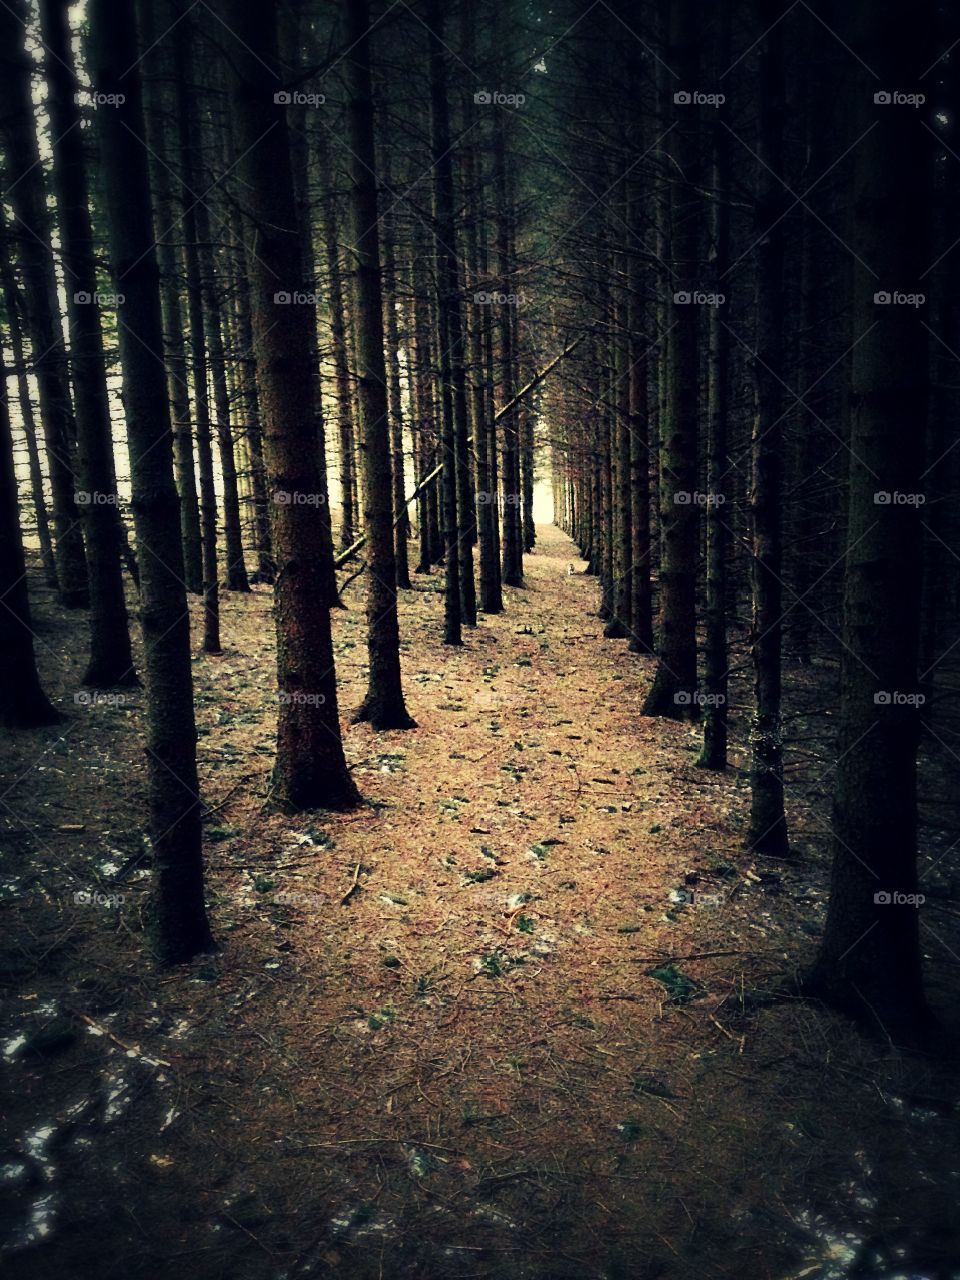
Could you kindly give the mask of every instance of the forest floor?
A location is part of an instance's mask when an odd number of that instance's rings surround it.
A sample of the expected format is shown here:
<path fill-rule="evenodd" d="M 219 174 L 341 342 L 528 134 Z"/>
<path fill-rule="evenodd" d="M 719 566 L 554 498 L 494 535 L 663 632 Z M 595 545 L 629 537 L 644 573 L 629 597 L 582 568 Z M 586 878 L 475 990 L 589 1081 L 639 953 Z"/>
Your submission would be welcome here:
<path fill-rule="evenodd" d="M 810 731 L 789 755 L 793 859 L 759 864 L 742 849 L 748 793 L 741 748 L 723 777 L 695 768 L 699 728 L 640 716 L 653 665 L 602 634 L 595 586 L 567 537 L 547 526 L 503 615 L 484 619 L 459 651 L 441 646 L 442 596 L 435 576 L 402 595 L 403 667 L 416 732 L 375 734 L 366 726 L 346 726 L 345 747 L 366 804 L 351 815 L 284 816 L 266 807 L 275 719 L 270 591 L 223 597 L 224 655 L 195 658 L 211 916 L 220 951 L 171 973 L 152 966 L 143 927 L 149 883 L 141 834 L 145 805 L 140 691 L 119 702 L 74 703 L 83 661 L 83 628 L 42 599 L 37 609 L 43 679 L 69 717 L 59 728 L 8 738 L 2 749 L 2 978 L 11 991 L 3 1046 L 8 1102 L 0 1178 L 7 1200 L 6 1275 L 235 1278 L 378 1277 L 607 1278 L 960 1277 L 956 1206 L 960 1177 L 960 1116 L 955 1068 L 865 1039 L 841 1019 L 788 997 L 759 1007 L 749 997 L 778 989 L 811 955 L 824 917 L 829 866 L 829 754 Z M 945 834 L 926 833 L 923 938 L 931 1003 L 954 1028 L 960 941 L 956 855 Z M 334 620 L 344 716 L 363 696 L 365 629 L 359 582 Z M 814 694 L 834 677 L 816 665 L 801 676 Z M 746 735 L 734 685 L 734 741 Z"/>

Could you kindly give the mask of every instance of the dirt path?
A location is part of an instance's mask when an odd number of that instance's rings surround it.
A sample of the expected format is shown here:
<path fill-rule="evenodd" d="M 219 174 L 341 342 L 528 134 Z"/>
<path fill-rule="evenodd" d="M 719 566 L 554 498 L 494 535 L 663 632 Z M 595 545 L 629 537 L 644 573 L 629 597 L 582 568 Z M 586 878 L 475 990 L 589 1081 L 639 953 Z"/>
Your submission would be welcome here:
<path fill-rule="evenodd" d="M 694 768 L 698 730 L 639 716 L 651 666 L 600 635 L 595 588 L 565 535 L 543 527 L 522 588 L 454 652 L 439 644 L 442 598 L 432 581 L 403 596 L 404 672 L 417 732 L 374 735 L 365 725 L 348 728 L 345 742 L 367 805 L 354 815 L 293 821 L 262 806 L 273 733 L 269 596 L 226 597 L 223 632 L 232 646 L 221 660 L 197 660 L 202 775 L 209 802 L 221 804 L 208 826 L 211 908 L 222 952 L 185 972 L 156 976 L 138 947 L 146 880 L 140 870 L 115 883 L 143 815 L 136 718 L 96 714 L 29 748 L 53 767 L 13 793 L 36 870 L 14 1030 L 73 1028 L 57 1051 L 7 1055 L 19 1089 L 8 1159 L 20 1198 L 11 1224 L 22 1244 L 9 1273 L 27 1276 L 40 1264 L 69 1275 L 239 1277 L 489 1277 L 493 1280 L 715 1276 L 840 1276 L 883 1214 L 908 1244 L 951 1216 L 937 1190 L 899 1185 L 898 1168 L 934 1168 L 953 1144 L 921 1114 L 942 1088 L 934 1073 L 865 1045 L 843 1024 L 789 1002 L 749 1015 L 739 1001 L 744 988 L 765 988 L 788 972 L 823 919 L 823 868 L 754 867 L 739 845 L 745 794 L 735 771 L 720 780 Z M 363 616 L 355 590 L 334 628 L 346 711 L 363 694 Z M 49 637 L 68 657 L 46 675 L 69 690 L 77 661 L 67 631 Z M 125 893 L 120 909 L 75 905 L 77 887 Z M 60 831 L 96 795 L 83 837 Z"/>

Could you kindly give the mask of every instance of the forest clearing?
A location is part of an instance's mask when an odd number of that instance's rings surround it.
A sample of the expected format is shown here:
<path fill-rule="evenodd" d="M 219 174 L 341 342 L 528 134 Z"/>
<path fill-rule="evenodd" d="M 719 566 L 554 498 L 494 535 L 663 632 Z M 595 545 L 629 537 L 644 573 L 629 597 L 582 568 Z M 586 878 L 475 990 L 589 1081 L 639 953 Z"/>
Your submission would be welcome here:
<path fill-rule="evenodd" d="M 960 21 L 939 0 L 743 0 L 555 0 L 1 0 L 0 37 L 0 980 L 3 989 L 0 1265 L 12 1277 L 401 1280 L 960 1280 L 960 1024 L 960 453 L 958 437 Z"/>

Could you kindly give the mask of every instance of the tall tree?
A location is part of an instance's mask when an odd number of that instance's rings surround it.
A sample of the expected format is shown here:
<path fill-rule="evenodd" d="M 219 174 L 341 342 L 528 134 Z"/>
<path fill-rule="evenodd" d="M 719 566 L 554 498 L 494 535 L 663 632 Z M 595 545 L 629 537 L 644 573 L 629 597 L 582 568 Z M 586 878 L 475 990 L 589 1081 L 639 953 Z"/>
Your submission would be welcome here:
<path fill-rule="evenodd" d="M 196 449 L 199 467 L 201 542 L 203 585 L 203 649 L 209 653 L 220 653 L 219 589 L 217 543 L 217 505 L 213 462 L 207 343 L 204 298 L 212 286 L 204 279 L 202 264 L 209 264 L 209 254 L 200 248 L 208 237 L 206 195 L 197 193 L 198 96 L 193 73 L 193 26 L 183 0 L 172 0 L 173 69 L 175 81 L 180 173 L 180 194 L 184 268 L 186 280 Z"/>
<path fill-rule="evenodd" d="M 881 288 L 920 295 L 929 258 L 929 217 L 932 177 L 931 138 L 915 108 L 874 104 L 875 84 L 915 85 L 933 60 L 927 41 L 933 26 L 933 4 L 880 0 L 869 8 L 857 8 L 854 41 L 861 63 L 855 70 L 856 102 L 853 192 L 853 229 L 859 257 L 854 270 L 854 345 L 840 720 L 833 809 L 834 859 L 830 901 L 823 939 L 805 989 L 896 1036 L 911 1039 L 926 1031 L 929 1019 L 922 992 L 918 907 L 908 899 L 917 892 L 916 750 L 920 731 L 917 700 L 920 605 L 921 522 L 918 503 L 928 392 L 928 336 L 920 310 L 910 305 L 875 306 L 874 295 Z"/>
<path fill-rule="evenodd" d="M 758 170 L 755 230 L 757 240 L 756 297 L 756 354 L 753 362 L 756 400 L 751 457 L 752 611 L 751 652 L 754 672 L 755 708 L 751 731 L 751 807 L 747 844 L 756 851 L 776 857 L 788 853 L 788 837 L 784 809 L 782 742 L 782 481 L 783 419 L 784 227 L 787 190 L 783 182 L 783 126 L 785 99 L 780 9 L 775 0 L 755 0 L 754 18 L 760 41 Z"/>
<path fill-rule="evenodd" d="M 377 186 L 369 44 L 370 22 L 368 0 L 344 0 L 348 97 L 348 133 L 351 156 L 352 250 L 356 266 L 357 343 L 360 417 L 363 445 L 364 483 L 364 525 L 368 550 L 367 612 L 369 669 L 368 692 L 356 716 L 378 729 L 400 729 L 416 727 L 404 704 L 400 667 L 395 558 L 393 540 L 393 499 L 383 327 Z"/>
<path fill-rule="evenodd" d="M 669 140 L 675 163 L 669 194 L 669 255 L 676 268 L 666 307 L 666 412 L 659 421 L 661 460 L 660 492 L 661 558 L 660 577 L 661 595 L 655 680 L 644 705 L 644 714 L 680 718 L 695 716 L 697 675 L 695 616 L 697 567 L 698 509 L 694 502 L 697 471 L 698 364 L 698 308 L 682 300 L 683 295 L 700 287 L 695 272 L 698 257 L 697 178 L 699 154 L 698 115 L 690 105 L 677 105 L 680 114 Z M 678 0 L 666 7 L 670 44 L 667 62 L 676 72 L 678 84 L 698 84 L 700 28 L 697 7 L 688 0 Z"/>
<path fill-rule="evenodd" d="M 70 340 L 70 363 L 74 390 L 80 508 L 84 519 L 91 614 L 90 657 L 82 682 L 94 686 L 133 685 L 138 683 L 133 661 L 122 577 L 121 552 L 124 537 L 119 513 L 96 270 L 78 92 L 68 18 L 69 0 L 41 0 L 40 12 L 55 188 Z"/>
<path fill-rule="evenodd" d="M 10 243 L 7 227 L 0 222 L 0 276 L 14 372 L 17 382 L 20 417 L 28 454 L 28 464 L 41 560 L 47 585 L 56 590 L 58 584 L 56 566 L 45 498 L 34 411 L 30 391 L 21 320 L 22 303 L 10 256 Z"/>
<path fill-rule="evenodd" d="M 225 16 L 237 40 L 228 53 L 234 69 L 233 110 L 246 208 L 253 232 L 248 260 L 253 344 L 264 424 L 264 456 L 270 493 L 273 555 L 277 568 L 275 605 L 279 715 L 273 789 L 276 800 L 290 809 L 349 809 L 360 800 L 346 764 L 341 739 L 328 595 L 329 567 L 323 564 L 332 546 L 321 525 L 330 518 L 323 489 L 314 417 L 316 371 L 310 357 L 317 312 L 312 304 L 296 305 L 274 302 L 276 294 L 300 289 L 302 266 L 288 132 L 283 103 L 274 100 L 279 85 L 276 0 L 252 6 L 244 0 L 229 0 Z"/>
<path fill-rule="evenodd" d="M 0 133 L 6 158 L 7 195 L 20 236 L 19 254 L 26 311 L 51 487 L 57 573 L 61 602 L 68 608 L 86 607 L 89 601 L 87 574 L 81 519 L 75 500 L 73 416 L 67 372 L 66 351 L 59 310 L 56 275 L 50 237 L 52 220 L 47 206 L 32 90 L 32 60 L 24 45 L 28 11 L 25 0 L 14 0 L 0 7 Z"/>
<path fill-rule="evenodd" d="M 141 622 L 143 631 L 150 831 L 156 880 L 156 939 L 162 962 L 183 962 L 212 945 L 205 909 L 201 847 L 201 805 L 197 772 L 189 628 L 179 524 L 179 500 L 174 482 L 170 417 L 166 392 L 158 271 L 151 219 L 151 206 L 134 15 L 128 0 L 90 0 L 90 69 L 96 92 L 114 97 L 118 104 L 97 112 L 101 175 L 115 288 L 125 296 L 119 331 L 133 508 L 141 575 Z"/>
<path fill-rule="evenodd" d="M 23 543 L 18 514 L 18 495 L 6 384 L 7 369 L 0 349 L 0 602 L 0 723 L 9 728 L 33 728 L 56 723 L 62 718 L 49 701 L 41 685 L 36 663 Z"/>

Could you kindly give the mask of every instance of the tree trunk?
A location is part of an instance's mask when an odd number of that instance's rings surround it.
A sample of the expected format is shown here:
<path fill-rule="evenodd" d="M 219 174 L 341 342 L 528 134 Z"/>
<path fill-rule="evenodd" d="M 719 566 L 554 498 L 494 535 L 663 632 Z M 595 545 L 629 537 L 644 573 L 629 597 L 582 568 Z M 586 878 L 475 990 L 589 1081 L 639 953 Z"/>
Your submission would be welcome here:
<path fill-rule="evenodd" d="M 70 362 L 73 380 L 77 437 L 78 498 L 84 520 L 91 615 L 90 659 L 81 683 L 101 687 L 137 685 L 125 603 L 121 556 L 122 533 L 117 495 L 111 421 L 107 390 L 85 160 L 68 15 L 68 0 L 41 0 L 40 12 L 52 142 L 54 183 L 70 338 Z"/>
<path fill-rule="evenodd" d="M 195 156 L 198 143 L 196 88 L 194 84 L 192 49 L 194 30 L 185 8 L 186 0 L 174 0 L 173 12 L 177 20 L 172 30 L 179 147 L 181 216 L 184 244 L 183 248 L 189 322 L 195 432 L 200 490 L 200 512 L 203 583 L 203 650 L 208 653 L 221 653 L 219 618 L 219 584 L 217 554 L 217 507 L 213 463 L 206 338 L 204 324 L 204 295 L 208 287 L 202 276 L 200 246 L 200 218 L 205 215 L 205 204 L 196 197 L 197 186 Z"/>
<path fill-rule="evenodd" d="M 678 269 L 675 277 L 664 286 L 671 290 L 666 310 L 666 416 L 659 422 L 661 543 L 660 588 L 660 621 L 655 679 L 644 706 L 644 714 L 693 719 L 698 715 L 695 613 L 698 548 L 698 518 L 696 502 L 698 387 L 698 307 L 677 301 L 677 292 L 700 287 L 694 275 L 698 252 L 697 221 L 689 206 L 694 195 L 699 148 L 695 118 L 684 105 L 674 108 L 683 115 L 671 137 L 678 170 L 670 179 L 669 256 Z M 671 56 L 667 60 L 679 77 L 677 83 L 697 85 L 699 29 L 696 8 L 689 0 L 679 0 L 669 7 Z"/>
<path fill-rule="evenodd" d="M 751 732 L 751 810 L 746 843 L 749 848 L 769 856 L 785 856 L 789 850 L 784 804 L 782 744 L 782 461 L 783 313 L 784 309 L 783 234 L 788 192 L 782 181 L 784 97 L 782 42 L 784 30 L 773 0 L 756 0 L 755 17 L 760 41 L 758 172 L 755 231 L 757 242 L 756 295 L 757 349 L 754 366 L 756 404 L 752 440 L 752 489 L 750 500 L 752 542 L 752 613 L 751 654 L 754 672 L 755 706 Z"/>
<path fill-rule="evenodd" d="M 178 519 L 179 501 L 173 479 L 170 421 L 165 382 L 158 271 L 151 224 L 150 196 L 133 11 L 126 0 L 89 0 L 90 68 L 96 92 L 119 95 L 120 105 L 100 110 L 96 118 L 109 240 L 115 286 L 125 297 L 119 335 L 134 515 L 141 568 L 141 619 L 143 631 L 150 828 L 156 879 L 156 937 L 162 962 L 184 962 L 212 945 L 205 909 L 201 847 L 201 804 L 198 787 L 189 626 Z"/>
<path fill-rule="evenodd" d="M 87 570 L 79 508 L 75 501 L 73 423 L 64 338 L 61 323 L 42 164 L 38 145 L 31 79 L 31 59 L 24 46 L 28 12 L 24 0 L 12 0 L 0 7 L 0 129 L 5 153 L 7 194 L 18 229 L 24 301 L 50 477 L 58 584 L 61 603 L 68 608 L 85 608 L 89 601 Z"/>
<path fill-rule="evenodd" d="M 344 550 L 353 543 L 357 535 L 356 486 L 355 475 L 353 393 L 350 371 L 346 321 L 346 303 L 340 261 L 339 230 L 336 212 L 334 184 L 325 132 L 321 129 L 317 141 L 319 168 L 325 173 L 329 188 L 321 200 L 323 235 L 326 254 L 328 295 L 337 402 L 341 500 L 341 518 L 340 545 Z"/>
<path fill-rule="evenodd" d="M 172 192 L 174 173 L 171 164 L 175 151 L 168 141 L 168 116 L 172 115 L 172 105 L 165 90 L 172 75 L 166 42 L 161 43 L 160 36 L 169 29 L 169 10 L 164 6 L 159 12 L 155 0 L 141 0 L 139 10 L 141 17 L 144 73 L 143 87 L 153 213 L 160 272 L 164 344 L 172 424 L 176 482 L 180 501 L 180 518 L 185 583 L 189 592 L 200 595 L 203 588 L 203 572 L 200 515 L 193 445 L 181 287 L 182 270 L 178 245 L 181 233 Z M 164 32 L 157 30 L 159 16 Z"/>
<path fill-rule="evenodd" d="M 443 62 L 443 12 L 440 0 L 431 0 L 428 22 L 429 29 L 432 148 L 434 191 L 435 246 L 444 408 L 444 464 L 443 483 L 447 576 L 447 608 L 445 612 L 445 644 L 461 644 L 460 623 L 475 627 L 477 618 L 472 546 L 477 518 L 471 489 L 468 443 L 468 412 L 465 367 L 465 338 L 461 306 L 454 203 L 453 175 L 445 69 Z M 452 600 L 455 588 L 459 600 Z"/>
<path fill-rule="evenodd" d="M 384 304 L 386 358 L 388 373 L 388 391 L 393 489 L 394 537 L 397 589 L 410 589 L 408 553 L 409 520 L 405 498 L 405 464 L 403 442 L 404 423 L 402 405 L 400 361 L 400 339 L 398 317 L 399 296 L 397 263 L 396 226 L 391 208 L 383 214 Z M 384 183 L 391 205 L 394 199 L 389 160 L 389 148 L 385 146 L 380 150 L 384 171 Z M 409 339 L 406 347 L 409 354 Z"/>
<path fill-rule="evenodd" d="M 16 375 L 21 423 L 26 442 L 31 490 L 36 517 L 37 533 L 46 585 L 56 590 L 58 585 L 53 546 L 49 526 L 33 408 L 30 392 L 20 316 L 22 303 L 8 253 L 6 227 L 0 222 L 0 274 L 12 356 Z"/>
<path fill-rule="evenodd" d="M 314 306 L 274 302 L 275 294 L 297 290 L 303 275 L 284 106 L 273 99 L 277 80 L 277 21 L 275 0 L 251 6 L 244 0 L 229 0 L 226 19 L 239 38 L 234 54 L 233 110 L 240 164 L 255 243 L 249 259 L 254 349 L 264 422 L 265 463 L 271 496 L 272 546 L 277 568 L 275 595 L 278 678 L 278 741 L 272 788 L 279 803 L 291 809 L 350 809 L 360 800 L 345 761 L 340 733 L 330 615 L 325 589 L 330 569 L 322 561 L 329 548 L 321 524 L 329 515 L 323 503 L 318 452 L 313 417 L 316 372 L 311 362 L 311 332 L 317 323 Z"/>
<path fill-rule="evenodd" d="M 62 718 L 49 701 L 41 685 L 35 657 L 24 551 L 18 514 L 18 491 L 15 472 L 12 435 L 6 396 L 0 396 L 0 597 L 4 606 L 0 611 L 0 723 L 9 728 L 24 729 L 56 724 Z M 0 348 L 0 386 L 6 386 L 7 372 Z"/>
<path fill-rule="evenodd" d="M 707 395 L 707 450 L 706 571 L 704 722 L 703 746 L 697 762 L 700 767 L 721 772 L 727 765 L 728 652 L 726 619 L 727 565 L 729 553 L 728 522 L 723 483 L 729 468 L 727 456 L 727 434 L 729 383 L 729 334 L 718 305 L 708 312 Z M 718 120 L 712 130 L 712 201 L 710 217 L 712 291 L 720 294 L 727 286 L 726 275 L 729 265 L 730 224 L 727 185 L 730 158 L 729 133 L 723 121 Z M 715 56 L 722 74 L 729 62 L 730 11 L 725 8 L 718 15 L 720 29 Z"/>
<path fill-rule="evenodd" d="M 922 293 L 930 255 L 928 229 L 932 174 L 932 149 L 914 109 L 893 105 L 872 106 L 875 84 L 915 83 L 935 56 L 927 46 L 933 22 L 932 5 L 881 0 L 858 13 L 857 49 L 868 69 L 854 69 L 859 111 L 850 136 L 866 132 L 854 152 L 854 238 L 861 259 L 854 274 L 854 327 L 862 337 L 854 348 L 839 744 L 833 806 L 834 860 L 830 902 L 823 940 L 805 989 L 901 1040 L 917 1039 L 929 1026 L 922 990 L 918 905 L 902 899 L 917 893 L 916 769 L 919 717 L 917 706 L 921 545 L 920 494 L 924 429 L 928 400 L 928 338 L 921 311 L 911 305 L 874 305 L 875 290 Z"/>
<path fill-rule="evenodd" d="M 375 729 L 398 729 L 416 727 L 404 704 L 401 679 L 393 530 L 393 507 L 384 346 L 372 93 L 369 54 L 369 14 L 367 0 L 343 0 L 346 25 L 349 145 L 351 156 L 354 255 L 356 263 L 357 332 L 360 417 L 363 441 L 364 485 L 364 522 L 368 551 L 368 591 L 367 602 L 369 677 L 368 692 L 356 718 L 369 721 Z"/>

